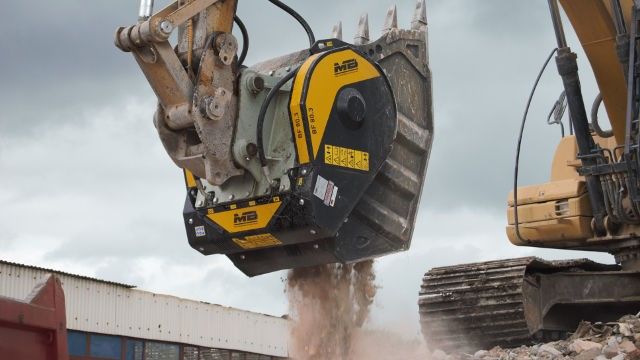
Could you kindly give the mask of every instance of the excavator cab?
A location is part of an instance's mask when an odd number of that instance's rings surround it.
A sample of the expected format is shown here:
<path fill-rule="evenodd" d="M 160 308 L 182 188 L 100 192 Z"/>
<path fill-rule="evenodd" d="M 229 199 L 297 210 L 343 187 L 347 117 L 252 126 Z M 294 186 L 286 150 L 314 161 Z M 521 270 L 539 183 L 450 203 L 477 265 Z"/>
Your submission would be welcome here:
<path fill-rule="evenodd" d="M 193 248 L 204 255 L 225 254 L 245 274 L 253 276 L 278 270 L 332 263 L 351 263 L 409 249 L 433 136 L 431 81 L 427 49 L 427 20 L 424 0 L 418 0 L 410 29 L 399 28 L 395 6 L 388 11 L 382 37 L 371 40 L 367 14 L 360 19 L 353 44 L 342 40 L 342 23 L 336 26 L 331 37 L 317 41 L 307 22 L 291 8 L 277 0 L 268 1 L 293 16 L 304 28 L 309 38 L 309 46 L 304 50 L 252 65 L 244 64 L 249 42 L 248 31 L 236 13 L 237 0 L 179 0 L 152 15 L 153 0 L 142 0 L 138 24 L 117 29 L 115 44 L 118 48 L 133 55 L 160 101 L 153 121 L 165 149 L 177 166 L 183 169 L 187 194 L 183 212 L 188 241 Z M 234 22 L 242 34 L 242 50 L 233 34 Z M 168 42 L 176 29 L 179 43 L 174 47 Z"/>
<path fill-rule="evenodd" d="M 514 245 L 525 246 L 535 244 L 559 246 L 563 242 L 566 246 L 577 245 L 582 241 L 593 237 L 592 223 L 593 215 L 584 177 L 577 174 L 581 163 L 577 158 L 577 146 L 575 136 L 571 135 L 563 138 L 556 149 L 552 165 L 550 182 L 542 184 L 519 187 L 517 193 L 519 235 L 516 230 L 515 221 L 515 204 L 513 191 L 509 194 L 508 205 L 508 219 L 507 234 L 509 239 Z"/>

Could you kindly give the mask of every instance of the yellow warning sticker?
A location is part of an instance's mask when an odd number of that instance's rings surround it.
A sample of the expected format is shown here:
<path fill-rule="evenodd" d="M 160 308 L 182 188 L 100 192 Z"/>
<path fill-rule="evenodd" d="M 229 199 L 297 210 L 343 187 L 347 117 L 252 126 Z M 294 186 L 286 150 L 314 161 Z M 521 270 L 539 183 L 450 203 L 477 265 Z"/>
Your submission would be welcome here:
<path fill-rule="evenodd" d="M 263 234 L 251 236 L 247 236 L 242 239 L 238 238 L 233 238 L 233 240 L 236 244 L 244 249 L 254 249 L 267 247 L 280 245 L 283 243 L 271 234 L 267 233 L 268 234 Z"/>
<path fill-rule="evenodd" d="M 369 171 L 369 153 L 367 152 L 330 145 L 325 145 L 325 163 L 331 165 L 364 171 Z"/>

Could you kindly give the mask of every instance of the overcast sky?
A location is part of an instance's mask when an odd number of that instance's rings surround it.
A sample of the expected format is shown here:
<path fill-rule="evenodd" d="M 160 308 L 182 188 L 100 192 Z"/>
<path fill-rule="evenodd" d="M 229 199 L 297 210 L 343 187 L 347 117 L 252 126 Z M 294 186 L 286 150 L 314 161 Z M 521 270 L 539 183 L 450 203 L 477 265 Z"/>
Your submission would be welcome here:
<path fill-rule="evenodd" d="M 248 279 L 223 256 L 203 257 L 188 246 L 181 217 L 185 193 L 181 172 L 168 160 L 151 122 L 156 99 L 133 59 L 112 46 L 115 27 L 136 21 L 137 0 L 5 1 L 0 29 L 0 131 L 0 258 L 132 284 L 147 290 L 247 309 L 280 316 L 287 311 L 281 272 Z M 428 0 L 430 56 L 434 82 L 436 136 L 412 247 L 408 252 L 383 258 L 376 265 L 381 290 L 375 304 L 371 326 L 393 328 L 409 336 L 418 334 L 417 295 L 422 275 L 428 268 L 464 262 L 528 255 L 556 258 L 582 257 L 589 254 L 519 248 L 510 245 L 504 232 L 506 198 L 510 189 L 517 132 L 528 92 L 544 59 L 555 45 L 546 0 Z M 531 184 L 548 180 L 551 157 L 560 136 L 559 128 L 546 125 L 546 115 L 562 89 L 553 62 L 543 79 L 533 105 L 522 151 L 522 182 Z M 265 1 L 240 1 L 239 14 L 250 29 L 251 43 L 247 64 L 304 48 L 306 36 L 297 23 Z M 360 13 L 369 12 L 373 38 L 379 35 L 390 0 L 318 1 L 288 0 L 289 4 L 306 17 L 319 37 L 328 37 L 334 23 L 342 19 L 345 39 L 353 38 Z M 588 64 L 579 50 L 586 103 L 590 103 L 597 92 Z M 399 25 L 408 28 L 414 6 L 414 0 L 398 1 Z M 570 44 L 578 51 L 580 46 L 567 23 Z M 602 261 L 612 261 L 610 255 L 591 256 Z"/>

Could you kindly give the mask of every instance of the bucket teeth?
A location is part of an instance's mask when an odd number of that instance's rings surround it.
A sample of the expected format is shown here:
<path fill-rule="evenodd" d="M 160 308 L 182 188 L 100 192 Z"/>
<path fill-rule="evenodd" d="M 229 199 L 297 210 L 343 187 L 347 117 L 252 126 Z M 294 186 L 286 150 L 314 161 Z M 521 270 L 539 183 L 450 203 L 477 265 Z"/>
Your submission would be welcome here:
<path fill-rule="evenodd" d="M 383 29 L 383 33 L 387 33 L 393 29 L 398 29 L 397 9 L 396 5 L 391 6 L 389 9 L 385 20 L 385 24 Z"/>
<path fill-rule="evenodd" d="M 418 0 L 416 6 L 414 16 L 411 24 L 412 30 L 422 31 L 426 31 L 427 26 L 426 7 L 426 0 Z"/>
<path fill-rule="evenodd" d="M 354 45 L 363 45 L 369 43 L 370 39 L 369 23 L 368 14 L 364 13 L 359 19 L 358 28 L 356 35 L 354 38 Z"/>
<path fill-rule="evenodd" d="M 341 21 L 333 27 L 332 33 L 332 37 L 336 39 L 342 40 L 343 38 L 342 23 Z"/>

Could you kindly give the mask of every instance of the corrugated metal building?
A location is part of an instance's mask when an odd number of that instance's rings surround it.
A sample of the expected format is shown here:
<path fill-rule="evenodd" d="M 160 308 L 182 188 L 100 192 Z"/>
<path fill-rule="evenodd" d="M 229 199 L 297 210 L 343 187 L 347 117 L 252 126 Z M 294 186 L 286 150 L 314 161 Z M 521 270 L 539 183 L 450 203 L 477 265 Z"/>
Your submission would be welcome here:
<path fill-rule="evenodd" d="M 22 299 L 26 297 L 35 285 L 53 272 L 60 278 L 64 289 L 70 354 L 72 360 L 98 359 L 149 360 L 269 360 L 288 357 L 288 323 L 285 319 L 226 307 L 138 290 L 131 286 L 30 266 L 0 261 L 0 296 Z"/>

